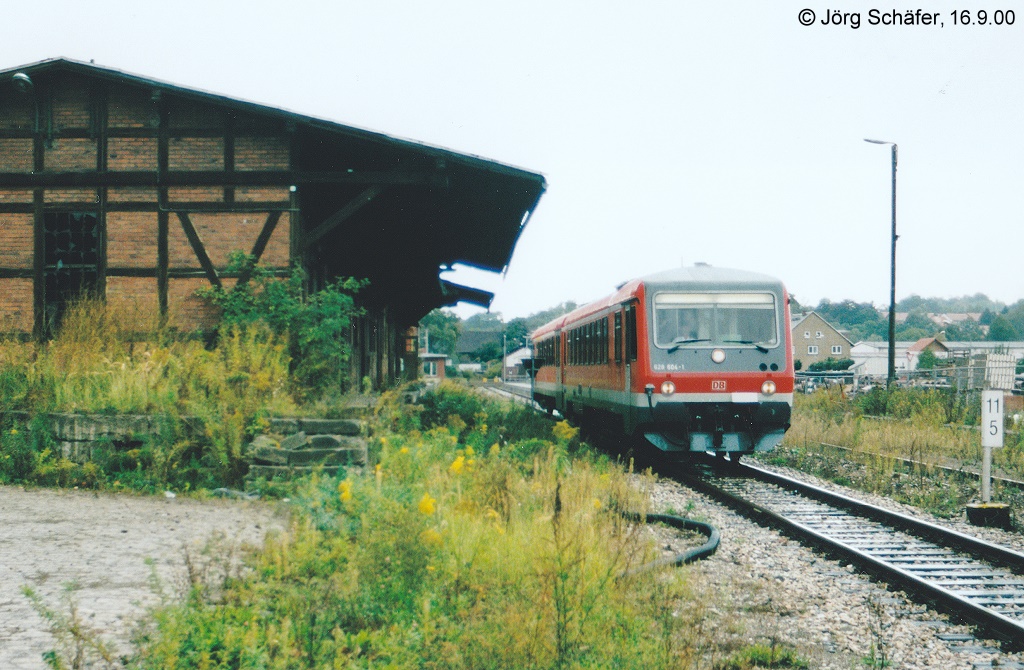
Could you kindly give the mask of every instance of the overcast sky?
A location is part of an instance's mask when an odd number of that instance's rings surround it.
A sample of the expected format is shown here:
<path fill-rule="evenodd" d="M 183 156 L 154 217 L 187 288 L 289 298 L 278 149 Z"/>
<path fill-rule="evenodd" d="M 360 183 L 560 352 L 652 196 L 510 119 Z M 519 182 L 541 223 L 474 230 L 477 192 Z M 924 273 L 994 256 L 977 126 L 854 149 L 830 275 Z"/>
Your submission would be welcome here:
<path fill-rule="evenodd" d="M 550 184 L 521 238 L 506 276 L 460 271 L 446 278 L 494 291 L 493 309 L 512 319 L 564 302 L 595 300 L 626 279 L 694 262 L 765 272 L 782 278 L 801 303 L 848 299 L 886 306 L 889 300 L 890 148 L 861 141 L 873 137 L 899 143 L 897 294 L 950 297 L 981 292 L 1008 304 L 1024 297 L 1024 7 L 1013 17 L 994 13 L 1016 2 L 990 2 L 989 26 L 955 26 L 951 11 L 979 2 L 878 3 L 850 0 L 667 2 L 450 1 L 312 0 L 230 2 L 183 0 L 167 3 L 103 0 L 5 4 L 0 69 L 63 56 L 441 146 L 541 172 Z M 869 26 L 869 8 L 907 10 L 926 4 L 943 26 Z M 834 9 L 861 14 L 858 28 L 818 23 Z M 813 26 L 800 25 L 803 8 L 816 13 Z"/>

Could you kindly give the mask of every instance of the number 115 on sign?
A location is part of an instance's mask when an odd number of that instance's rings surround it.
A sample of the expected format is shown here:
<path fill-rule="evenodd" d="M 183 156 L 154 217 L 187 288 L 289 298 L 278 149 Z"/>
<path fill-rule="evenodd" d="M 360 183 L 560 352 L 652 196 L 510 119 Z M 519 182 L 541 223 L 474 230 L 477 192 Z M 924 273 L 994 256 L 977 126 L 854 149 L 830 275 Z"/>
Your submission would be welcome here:
<path fill-rule="evenodd" d="M 1003 390 L 985 390 L 982 397 L 982 447 L 1002 447 L 1004 443 L 1004 423 Z"/>

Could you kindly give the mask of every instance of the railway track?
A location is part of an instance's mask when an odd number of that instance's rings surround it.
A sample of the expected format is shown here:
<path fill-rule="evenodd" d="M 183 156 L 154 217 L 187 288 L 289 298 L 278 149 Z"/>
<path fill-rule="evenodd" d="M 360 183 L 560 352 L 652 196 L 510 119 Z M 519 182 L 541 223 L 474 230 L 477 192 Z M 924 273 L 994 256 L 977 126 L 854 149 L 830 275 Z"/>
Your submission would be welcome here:
<path fill-rule="evenodd" d="M 920 519 L 889 510 L 748 464 L 727 464 L 709 457 L 705 463 L 698 463 L 699 475 L 690 467 L 665 468 L 663 462 L 655 468 L 723 502 L 740 512 L 837 558 L 846 560 L 891 586 L 905 590 L 920 601 L 979 628 L 979 634 L 1002 641 L 1006 650 L 1024 651 L 1024 554 Z M 500 391 L 526 399 L 529 391 L 505 384 Z"/>
<path fill-rule="evenodd" d="M 917 598 L 983 630 L 986 635 L 1001 640 L 1008 649 L 1024 650 L 1024 554 L 921 520 L 884 509 L 746 464 L 715 468 L 707 465 L 705 476 L 695 476 L 691 471 L 674 473 L 683 482 L 722 501 L 742 513 L 839 558 L 847 560 L 892 586 L 906 590 Z"/>
<path fill-rule="evenodd" d="M 907 469 L 921 469 L 927 471 L 938 471 L 951 475 L 980 479 L 981 475 L 978 471 L 962 465 L 956 467 L 924 462 L 906 458 L 893 458 L 897 462 Z M 880 455 L 869 451 L 859 450 L 844 446 L 825 442 L 819 442 L 822 447 L 830 449 L 850 455 L 859 455 L 871 457 L 880 457 Z M 1010 488 L 1024 490 L 1024 481 L 993 475 L 991 483 Z"/>

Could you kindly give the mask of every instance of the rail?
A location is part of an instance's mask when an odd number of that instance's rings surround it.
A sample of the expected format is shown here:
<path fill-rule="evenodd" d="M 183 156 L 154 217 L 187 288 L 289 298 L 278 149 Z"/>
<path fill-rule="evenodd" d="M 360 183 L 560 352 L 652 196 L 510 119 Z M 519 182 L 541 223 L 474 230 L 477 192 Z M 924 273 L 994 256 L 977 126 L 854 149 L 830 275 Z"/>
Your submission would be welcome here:
<path fill-rule="evenodd" d="M 750 518 L 852 563 L 876 577 L 985 630 L 1011 648 L 1024 649 L 1024 554 L 926 521 L 898 513 L 750 465 L 732 465 L 725 469 L 714 470 L 711 476 L 697 477 L 690 472 L 676 471 L 677 477 L 696 489 L 712 495 Z"/>

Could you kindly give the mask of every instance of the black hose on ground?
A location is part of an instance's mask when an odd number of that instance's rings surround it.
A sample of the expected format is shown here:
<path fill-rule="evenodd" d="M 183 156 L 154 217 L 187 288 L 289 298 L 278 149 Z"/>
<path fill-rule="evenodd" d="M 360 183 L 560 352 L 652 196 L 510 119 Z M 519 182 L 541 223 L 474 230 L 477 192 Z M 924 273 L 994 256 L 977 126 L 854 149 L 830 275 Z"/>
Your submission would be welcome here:
<path fill-rule="evenodd" d="M 673 556 L 659 559 L 622 573 L 619 578 L 628 577 L 669 566 L 676 567 L 709 557 L 717 550 L 720 540 L 720 531 L 710 524 L 672 515 L 660 514 L 653 514 L 641 515 L 633 513 L 626 513 L 626 518 L 635 521 L 642 521 L 648 523 L 663 523 L 680 529 L 698 532 L 708 538 L 706 543 Z"/>

